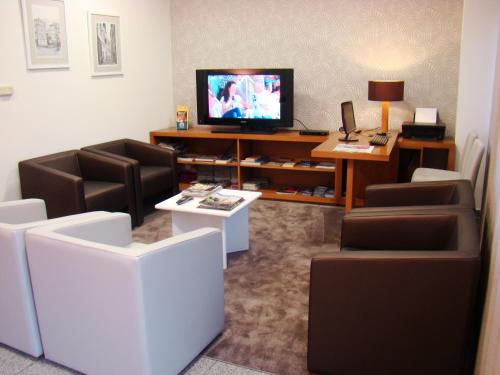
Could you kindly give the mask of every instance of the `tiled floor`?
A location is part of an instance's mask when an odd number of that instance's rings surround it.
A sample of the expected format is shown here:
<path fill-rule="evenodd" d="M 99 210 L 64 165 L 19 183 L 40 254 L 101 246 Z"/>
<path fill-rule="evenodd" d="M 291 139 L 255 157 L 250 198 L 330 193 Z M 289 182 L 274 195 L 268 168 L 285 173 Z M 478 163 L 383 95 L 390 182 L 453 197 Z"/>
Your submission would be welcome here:
<path fill-rule="evenodd" d="M 48 361 L 43 358 L 35 359 L 31 357 L 10 349 L 4 346 L 0 345 L 0 375 L 59 375 L 80 374 L 76 372 Z M 203 356 L 197 360 L 187 369 L 183 373 L 183 375 L 269 375 L 269 373 L 254 370 L 216 360 Z"/>

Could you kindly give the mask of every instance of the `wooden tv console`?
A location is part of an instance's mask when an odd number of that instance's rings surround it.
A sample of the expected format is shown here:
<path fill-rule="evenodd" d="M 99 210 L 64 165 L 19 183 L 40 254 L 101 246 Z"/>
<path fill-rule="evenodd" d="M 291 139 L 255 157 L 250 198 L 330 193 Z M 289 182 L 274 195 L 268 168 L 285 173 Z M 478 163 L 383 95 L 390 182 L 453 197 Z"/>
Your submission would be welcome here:
<path fill-rule="evenodd" d="M 242 183 L 248 179 L 262 177 L 269 178 L 270 186 L 260 190 L 262 198 L 328 204 L 345 204 L 345 200 L 342 196 L 342 162 L 337 160 L 335 169 L 323 169 L 312 167 L 286 167 L 274 165 L 242 165 L 240 161 L 251 155 L 262 155 L 271 158 L 285 158 L 297 160 L 327 161 L 332 163 L 332 159 L 316 158 L 311 157 L 311 150 L 328 139 L 328 136 L 309 136 L 299 135 L 298 131 L 280 131 L 271 135 L 255 134 L 213 133 L 208 129 L 196 127 L 185 131 L 179 131 L 174 128 L 162 129 L 150 132 L 150 144 L 156 144 L 167 141 L 175 141 L 184 143 L 188 153 L 210 154 L 218 154 L 231 153 L 236 155 L 236 161 L 226 164 L 218 164 L 214 162 L 177 161 L 179 165 L 207 165 L 215 169 L 220 168 L 231 168 L 235 171 L 236 181 L 235 187 L 241 189 Z M 278 189 L 286 186 L 292 186 L 298 188 L 313 188 L 317 186 L 326 186 L 334 189 L 334 198 L 328 198 L 302 195 L 298 193 L 290 195 L 276 193 Z M 178 185 L 181 190 L 187 187 L 188 183 L 182 182 Z"/>

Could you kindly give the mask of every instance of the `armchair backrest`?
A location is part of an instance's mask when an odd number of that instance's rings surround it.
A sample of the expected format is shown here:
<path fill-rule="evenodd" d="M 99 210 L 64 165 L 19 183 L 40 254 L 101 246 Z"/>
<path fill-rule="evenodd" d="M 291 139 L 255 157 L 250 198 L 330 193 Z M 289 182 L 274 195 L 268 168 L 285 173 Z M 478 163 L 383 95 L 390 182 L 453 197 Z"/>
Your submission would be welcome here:
<path fill-rule="evenodd" d="M 366 216 L 357 215 L 344 217 L 342 224 L 341 241 L 341 248 L 347 248 L 351 250 L 412 250 L 416 251 L 437 250 L 457 250 L 457 233 L 458 219 L 456 214 L 435 214 L 405 215 L 388 212 L 379 215 L 371 213 Z"/>
<path fill-rule="evenodd" d="M 471 151 L 474 141 L 478 138 L 478 134 L 474 131 L 470 131 L 467 136 L 462 152 L 462 155 L 460 159 L 460 167 L 462 170 L 464 165 L 470 157 L 471 153 Z"/>
<path fill-rule="evenodd" d="M 32 161 L 41 164 L 47 167 L 51 168 L 77 176 L 82 176 L 82 175 L 78 161 L 76 149 L 71 151 L 54 154 L 30 160 Z"/>
<path fill-rule="evenodd" d="M 26 236 L 28 256 L 44 349 L 46 358 L 85 373 L 100 374 L 178 374 L 223 329 L 224 313 L 222 254 L 222 237 L 217 229 L 205 228 L 147 245 L 131 243 L 129 215 L 114 213 L 107 216 L 69 225 L 48 226 L 29 231 Z"/>
<path fill-rule="evenodd" d="M 126 140 L 127 139 L 121 139 L 117 140 L 94 145 L 93 146 L 89 146 L 86 148 L 90 148 L 95 149 L 122 156 L 127 157 Z"/>
<path fill-rule="evenodd" d="M 484 145 L 481 140 L 475 139 L 473 142 L 469 152 L 461 167 L 460 174 L 462 178 L 470 180 L 474 189 L 476 182 L 480 166 L 484 151 Z"/>

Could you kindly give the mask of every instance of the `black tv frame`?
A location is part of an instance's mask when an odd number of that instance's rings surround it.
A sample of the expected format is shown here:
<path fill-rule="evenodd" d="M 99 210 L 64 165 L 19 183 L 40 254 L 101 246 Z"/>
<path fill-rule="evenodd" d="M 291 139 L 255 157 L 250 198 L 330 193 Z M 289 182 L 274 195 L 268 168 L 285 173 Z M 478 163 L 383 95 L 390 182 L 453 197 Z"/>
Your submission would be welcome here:
<path fill-rule="evenodd" d="M 294 88 L 293 69 L 280 69 L 248 68 L 246 69 L 210 69 L 196 70 L 197 111 L 198 119 L 198 124 L 202 125 L 227 126 L 240 127 L 236 129 L 215 130 L 215 132 L 238 132 L 261 133 L 272 133 L 278 128 L 293 128 Z M 209 117 L 208 99 L 208 75 L 226 75 L 224 74 L 233 75 L 245 74 L 256 75 L 280 75 L 280 112 L 282 116 L 281 120 L 271 119 L 222 118 L 213 118 Z"/>

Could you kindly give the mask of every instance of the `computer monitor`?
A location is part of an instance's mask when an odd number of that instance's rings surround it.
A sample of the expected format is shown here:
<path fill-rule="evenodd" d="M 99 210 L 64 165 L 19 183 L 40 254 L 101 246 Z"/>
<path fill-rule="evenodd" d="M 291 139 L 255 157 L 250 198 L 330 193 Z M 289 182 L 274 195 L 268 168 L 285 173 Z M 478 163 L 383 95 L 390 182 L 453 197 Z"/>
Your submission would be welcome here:
<path fill-rule="evenodd" d="M 356 125 L 352 101 L 342 102 L 341 105 L 342 122 L 345 136 L 338 139 L 341 141 L 347 142 L 351 142 L 358 141 L 358 139 L 354 137 L 349 137 L 351 133 L 356 132 Z"/>

